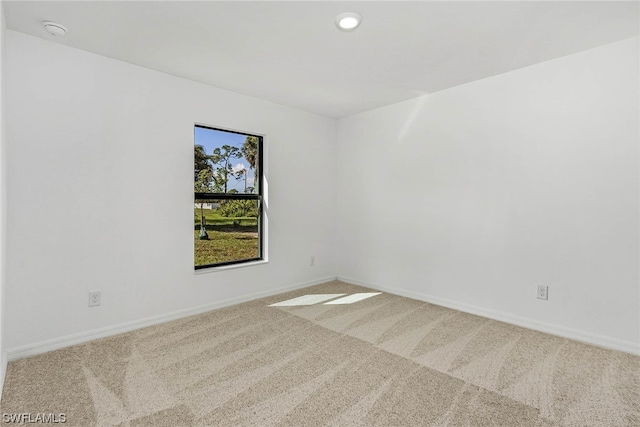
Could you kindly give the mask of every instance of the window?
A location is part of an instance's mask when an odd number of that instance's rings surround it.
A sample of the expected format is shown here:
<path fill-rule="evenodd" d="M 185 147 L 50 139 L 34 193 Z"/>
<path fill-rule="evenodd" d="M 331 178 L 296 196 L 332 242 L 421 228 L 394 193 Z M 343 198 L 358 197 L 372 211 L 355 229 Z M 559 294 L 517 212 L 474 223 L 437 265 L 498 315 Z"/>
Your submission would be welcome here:
<path fill-rule="evenodd" d="M 263 227 L 262 152 L 263 138 L 260 136 L 196 125 L 194 131 L 194 266 L 196 270 L 209 267 L 243 263 L 263 259 L 262 237 Z"/>

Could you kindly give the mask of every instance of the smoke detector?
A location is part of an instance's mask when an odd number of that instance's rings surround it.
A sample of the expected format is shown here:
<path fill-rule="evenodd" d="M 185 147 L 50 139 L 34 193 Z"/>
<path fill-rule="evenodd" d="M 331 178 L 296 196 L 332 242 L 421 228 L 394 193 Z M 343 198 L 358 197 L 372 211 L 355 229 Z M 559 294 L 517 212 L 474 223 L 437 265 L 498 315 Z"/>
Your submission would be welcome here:
<path fill-rule="evenodd" d="M 64 36 L 68 32 L 67 28 L 63 25 L 55 22 L 49 21 L 43 21 L 42 24 L 43 28 L 50 34 L 54 36 Z"/>

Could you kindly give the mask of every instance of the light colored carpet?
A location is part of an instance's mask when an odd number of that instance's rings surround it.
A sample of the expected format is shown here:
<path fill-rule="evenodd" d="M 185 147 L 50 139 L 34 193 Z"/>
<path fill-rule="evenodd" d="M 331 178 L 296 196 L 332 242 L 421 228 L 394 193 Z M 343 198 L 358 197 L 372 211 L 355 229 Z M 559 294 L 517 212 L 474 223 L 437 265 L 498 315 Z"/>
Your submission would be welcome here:
<path fill-rule="evenodd" d="M 9 363 L 1 406 L 2 413 L 65 413 L 68 426 L 492 426 L 514 427 L 579 426 L 625 427 L 640 426 L 640 357 L 600 348 L 393 295 L 382 294 L 351 304 L 268 307 L 273 303 L 308 294 L 372 292 L 367 289 L 338 282 L 333 282 L 254 301 Z"/>

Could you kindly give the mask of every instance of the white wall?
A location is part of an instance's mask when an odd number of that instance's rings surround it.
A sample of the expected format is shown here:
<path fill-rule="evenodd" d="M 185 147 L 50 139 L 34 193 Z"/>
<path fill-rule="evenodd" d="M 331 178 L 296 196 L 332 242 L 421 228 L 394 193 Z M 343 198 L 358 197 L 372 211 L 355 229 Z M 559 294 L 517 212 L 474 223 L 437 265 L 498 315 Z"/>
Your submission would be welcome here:
<path fill-rule="evenodd" d="M 637 37 L 339 120 L 338 125 L 338 204 L 339 210 L 338 275 L 351 281 L 387 289 L 544 330 L 630 351 L 640 351 L 639 221 L 639 97 L 638 41 Z M 536 300 L 536 284 L 549 284 L 549 301 Z"/>
<path fill-rule="evenodd" d="M 6 269 L 5 268 L 6 253 L 5 246 L 6 242 L 5 238 L 6 222 L 6 181 L 5 177 L 6 169 L 5 143 L 6 139 L 5 132 L 6 128 L 5 123 L 5 86 L 4 82 L 5 70 L 5 41 L 6 25 L 4 11 L 4 4 L 0 1 L 0 396 L 1 398 L 7 364 L 6 349 L 4 338 L 4 333 L 5 323 L 4 294 Z"/>
<path fill-rule="evenodd" d="M 69 336 L 199 306 L 233 300 L 335 277 L 332 250 L 335 204 L 335 120 L 200 84 L 7 30 L 8 175 L 8 268 L 6 345 L 10 350 L 25 349 Z M 193 207 L 192 184 L 194 122 L 265 135 L 269 210 L 269 264 L 203 274 L 193 273 Z M 102 306 L 87 308 L 87 291 L 102 290 Z M 309 256 L 316 255 L 316 267 L 309 267 Z"/>

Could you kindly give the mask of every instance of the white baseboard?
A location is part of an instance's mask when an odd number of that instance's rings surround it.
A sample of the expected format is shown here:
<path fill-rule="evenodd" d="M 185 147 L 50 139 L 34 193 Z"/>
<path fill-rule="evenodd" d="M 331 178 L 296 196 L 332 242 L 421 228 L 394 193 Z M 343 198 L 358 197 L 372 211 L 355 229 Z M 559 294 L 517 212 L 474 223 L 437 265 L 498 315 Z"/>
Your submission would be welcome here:
<path fill-rule="evenodd" d="M 267 291 L 216 302 L 202 305 L 191 308 L 154 316 L 70 335 L 43 341 L 36 343 L 14 348 L 7 351 L 4 361 L 6 368 L 6 362 L 15 360 L 83 343 L 94 340 L 119 334 L 165 322 L 198 314 L 225 307 L 278 294 L 311 286 L 336 280 L 335 275 L 315 280 L 296 284 Z"/>
<path fill-rule="evenodd" d="M 427 302 L 464 312 L 477 315 L 550 334 L 583 342 L 610 349 L 622 351 L 636 355 L 640 355 L 640 344 L 574 329 L 542 322 L 528 318 L 471 305 L 416 292 L 369 283 L 343 276 L 338 276 L 337 280 L 347 283 L 353 284 L 396 295 Z"/>
<path fill-rule="evenodd" d="M 7 353 L 3 351 L 0 355 L 0 398 L 1 398 L 3 390 L 7 367 L 8 361 Z"/>

